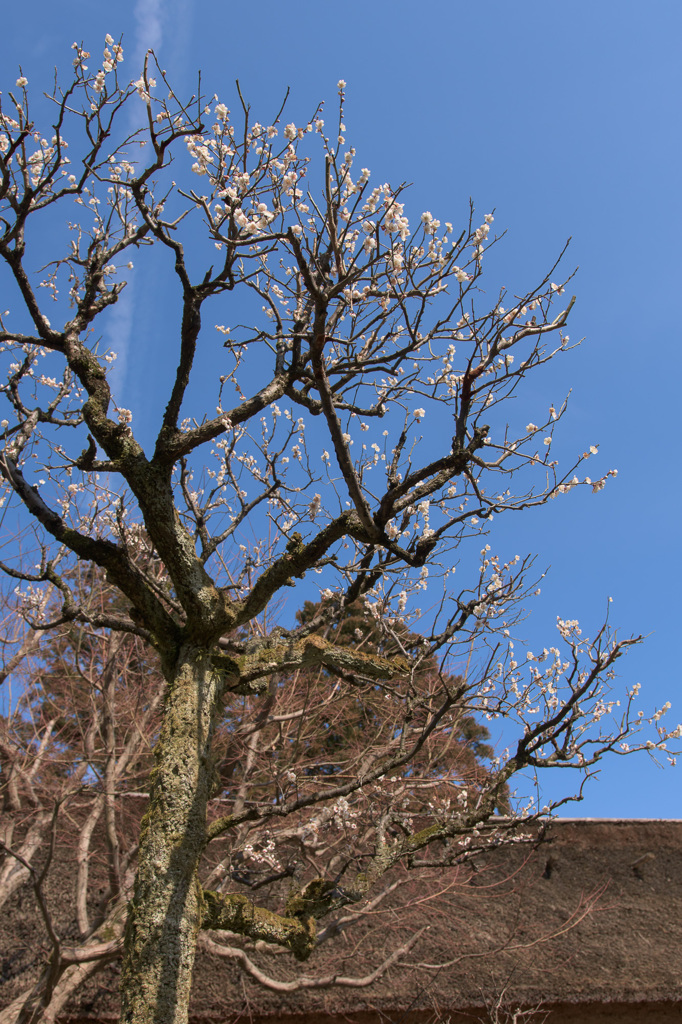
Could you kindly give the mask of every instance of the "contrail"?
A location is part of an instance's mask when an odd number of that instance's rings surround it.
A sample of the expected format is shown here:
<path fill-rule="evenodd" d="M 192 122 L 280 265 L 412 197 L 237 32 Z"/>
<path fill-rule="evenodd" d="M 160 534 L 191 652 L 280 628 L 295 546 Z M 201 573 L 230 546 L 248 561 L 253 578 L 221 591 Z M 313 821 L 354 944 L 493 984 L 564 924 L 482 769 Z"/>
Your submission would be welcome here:
<path fill-rule="evenodd" d="M 132 274 L 128 283 L 110 314 L 106 332 L 107 340 L 118 358 L 109 374 L 113 392 L 119 402 L 123 401 L 124 392 L 126 388 L 128 358 L 133 329 L 135 297 L 135 280 Z M 162 6 L 160 0 L 137 0 L 134 10 L 134 40 L 132 56 L 127 64 L 131 74 L 137 78 L 141 72 L 147 51 L 152 48 L 158 53 L 163 40 L 163 29 Z M 130 105 L 128 109 L 129 132 L 133 133 L 145 125 L 145 115 L 142 102 L 138 105 Z"/>
<path fill-rule="evenodd" d="M 158 57 L 162 47 L 166 59 L 173 65 L 175 75 L 181 78 L 187 59 L 186 41 L 192 30 L 192 4 L 184 0 L 164 0 L 163 6 L 160 0 L 136 0 L 133 12 L 134 33 L 130 54 L 126 53 L 126 78 L 137 80 L 141 74 L 147 51 L 153 48 Z M 128 283 L 109 315 L 105 331 L 106 342 L 118 356 L 109 373 L 113 393 L 117 401 L 124 406 L 136 408 L 141 389 L 139 380 L 134 376 L 130 380 L 127 372 L 133 334 L 135 330 L 137 298 L 140 294 L 140 284 L 134 272 L 127 274 L 123 270 L 123 277 L 127 277 Z M 127 130 L 131 135 L 146 126 L 145 103 L 133 96 L 128 108 Z M 134 261 L 142 255 L 134 250 L 130 258 Z"/>
<path fill-rule="evenodd" d="M 134 8 L 135 31 L 135 47 L 133 55 L 133 62 L 136 70 L 141 66 L 148 49 L 158 50 L 163 40 L 162 6 L 160 0 L 138 0 Z"/>
<path fill-rule="evenodd" d="M 113 394 L 118 401 L 122 402 L 127 375 L 127 364 L 133 327 L 135 282 L 132 276 L 114 306 L 109 312 L 105 334 L 111 348 L 116 354 L 116 360 L 107 375 Z"/>

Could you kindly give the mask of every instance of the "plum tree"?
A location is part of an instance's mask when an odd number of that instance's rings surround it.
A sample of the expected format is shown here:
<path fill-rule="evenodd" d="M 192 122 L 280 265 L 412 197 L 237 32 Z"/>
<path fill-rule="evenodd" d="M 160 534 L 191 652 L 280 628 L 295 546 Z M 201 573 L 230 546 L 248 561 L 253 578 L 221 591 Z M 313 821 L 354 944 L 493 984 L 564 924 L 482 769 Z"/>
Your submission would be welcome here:
<path fill-rule="evenodd" d="M 481 279 L 494 215 L 470 216 L 460 231 L 426 211 L 410 223 L 404 187 L 374 186 L 345 143 L 343 81 L 335 130 L 326 136 L 321 108 L 301 123 L 257 123 L 240 94 L 237 118 L 216 98 L 180 99 L 150 51 L 137 82 L 120 78 L 121 45 L 108 36 L 100 67 L 77 45 L 70 83 L 55 87 L 43 129 L 33 117 L 24 75 L 3 101 L 0 130 L 0 254 L 15 295 L 0 323 L 6 377 L 1 469 L 6 495 L 32 517 L 41 552 L 5 559 L 4 569 L 23 582 L 27 616 L 49 586 L 61 593 L 62 612 L 48 621 L 30 620 L 41 630 L 68 621 L 138 637 L 154 650 L 166 685 L 133 888 L 127 907 L 121 993 L 123 1022 L 186 1021 L 195 950 L 200 933 L 213 929 L 281 945 L 303 961 L 315 946 L 322 919 L 370 899 L 386 873 L 402 862 L 417 868 L 430 845 L 446 863 L 482 832 L 492 844 L 515 832 L 523 815 L 501 818 L 495 811 L 515 774 L 555 765 L 588 771 L 609 751 L 665 744 L 669 737 L 656 714 L 651 739 L 631 742 L 633 691 L 618 705 L 609 694 L 614 662 L 638 638 L 617 639 L 606 625 L 589 641 L 573 621 L 558 621 L 559 642 L 521 660 L 510 634 L 524 599 L 537 588 L 529 559 L 502 559 L 480 538 L 498 516 L 538 506 L 578 486 L 599 491 L 613 470 L 592 479 L 580 470 L 594 446 L 561 472 L 550 448 L 565 405 L 537 414 L 539 425 L 505 424 L 505 403 L 546 363 L 571 347 L 564 328 L 571 308 L 554 268 L 532 288 L 485 301 Z M 385 741 L 337 772 L 314 769 L 283 785 L 276 743 L 263 796 L 214 815 L 211 800 L 224 790 L 215 739 L 259 701 L 266 720 L 273 692 L 297 675 L 318 669 L 324 674 L 316 700 L 332 705 L 339 690 L 352 690 L 363 703 L 382 701 Z M 342 877 L 295 881 L 277 913 L 240 892 L 202 885 L 198 867 L 210 844 L 290 820 L 299 830 L 329 808 L 342 818 L 354 800 L 365 800 L 374 829 Z M 154 357 L 156 376 L 169 382 L 153 438 L 135 426 L 113 369 L 115 353 L 97 339 L 96 330 L 117 330 L 113 316 L 137 261 L 157 253 L 168 280 L 142 297 L 164 342 Z M 409 789 L 409 773 L 435 740 L 472 714 L 517 724 L 517 739 L 470 788 L 442 772 L 426 818 L 398 814 L 390 787 Z M 289 628 L 269 624 L 268 609 L 285 588 L 307 588 L 317 573 L 321 602 L 313 617 Z M 71 586 L 74 559 L 98 565 L 121 596 L 113 606 L 92 610 Z M 375 622 L 381 644 L 337 644 L 324 624 L 360 601 Z M 426 587 L 437 607 L 416 636 L 403 630 Z M 455 561 L 483 547 L 464 585 L 455 586 Z M 449 667 L 468 649 L 476 652 L 464 674 Z M 152 344 L 140 327 L 130 363 Z M 19 1008 L 25 1019 L 40 1011 L 40 997 Z M 210 308 L 216 327 L 203 325 Z"/>

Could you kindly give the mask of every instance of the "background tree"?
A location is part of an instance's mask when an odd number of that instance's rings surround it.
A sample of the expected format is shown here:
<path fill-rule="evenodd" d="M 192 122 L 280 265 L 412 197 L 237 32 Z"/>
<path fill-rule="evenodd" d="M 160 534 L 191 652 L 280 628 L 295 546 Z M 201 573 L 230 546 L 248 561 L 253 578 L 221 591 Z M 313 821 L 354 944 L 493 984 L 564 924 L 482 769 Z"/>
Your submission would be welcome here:
<path fill-rule="evenodd" d="M 20 685 L 20 695 L 2 725 L 0 788 L 3 798 L 2 866 L 0 870 L 0 905 L 16 913 L 11 900 L 27 882 L 34 887 L 43 914 L 44 942 L 33 933 L 31 949 L 13 949 L 14 970 L 29 971 L 42 951 L 47 963 L 37 980 L 12 1001 L 0 1020 L 54 1018 L 89 978 L 121 954 L 123 914 L 134 876 L 140 820 L 145 809 L 151 754 L 158 731 L 164 681 L 152 652 L 137 637 L 70 620 L 35 643 L 41 631 L 26 626 L 37 612 L 60 620 L 61 602 L 48 592 L 37 609 L 35 595 L 25 592 L 8 605 L 2 631 L 7 639 L 6 669 Z M 366 858 L 378 805 L 394 829 L 427 817 L 434 794 L 460 799 L 464 788 L 480 788 L 491 753 L 487 730 L 468 715 L 455 727 L 437 729 L 411 766 L 409 780 L 384 781 L 371 800 L 360 792 L 325 806 L 315 815 L 291 815 L 274 827 L 248 821 L 237 834 L 215 844 L 200 865 L 203 886 L 258 896 L 259 903 L 276 911 L 291 890 L 318 877 L 339 878 Z M 242 697 L 239 713 L 226 717 L 214 741 L 223 789 L 210 802 L 210 816 L 238 812 L 246 806 L 267 808 L 297 790 L 308 794 L 354 776 L 358 761 L 385 757 L 395 742 L 395 706 L 378 687 L 374 699 L 358 700 L 356 688 L 344 688 L 324 670 L 307 669 L 274 680 L 267 698 Z M 367 905 L 336 913 L 318 928 L 317 945 L 347 934 L 390 900 L 392 921 L 399 921 L 414 897 L 409 872 L 392 872 Z M 69 586 L 91 618 L 115 609 L 120 597 L 95 567 L 81 562 L 69 576 Z M 255 982 L 277 989 L 281 983 L 259 961 L 255 945 L 215 936 L 202 941 L 210 953 L 236 960 Z M 350 609 L 347 616 L 324 627 L 337 643 L 357 642 L 359 630 L 373 653 L 379 646 L 376 620 L 361 610 Z M 403 915 L 404 937 L 366 974 L 345 974 L 345 983 L 357 988 L 378 978 L 415 942 L 414 911 Z M 446 889 L 456 885 L 460 867 L 480 854 L 475 845 L 453 856 Z M 307 973 L 305 988 L 333 984 L 325 973 Z M 443 902 L 443 877 L 431 879 L 432 898 Z M 318 614 L 319 607 L 309 602 L 299 617 L 302 622 Z M 421 885 L 419 904 L 429 902 L 429 886 Z"/>
<path fill-rule="evenodd" d="M 428 846 L 441 843 L 444 862 L 483 827 L 495 842 L 517 825 L 494 816 L 500 797 L 517 773 L 556 765 L 589 771 L 609 750 L 627 751 L 633 690 L 619 706 L 608 694 L 615 661 L 634 639 L 617 640 L 606 625 L 587 641 L 575 621 L 559 621 L 560 645 L 519 660 L 512 634 L 523 599 L 536 588 L 528 560 L 502 558 L 483 545 L 479 562 L 464 554 L 496 516 L 537 506 L 582 484 L 599 491 L 610 473 L 593 480 L 575 472 L 596 446 L 563 473 L 551 455 L 552 436 L 565 406 L 537 414 L 540 426 L 505 416 L 506 403 L 541 366 L 570 347 L 564 328 L 573 301 L 552 308 L 565 289 L 548 275 L 529 291 L 498 295 L 482 309 L 481 277 L 493 214 L 458 231 L 427 211 L 410 227 L 402 187 L 370 186 L 370 170 L 354 171 L 355 151 L 345 148 L 342 81 L 338 124 L 328 138 L 319 108 L 303 125 L 256 122 L 244 101 L 236 124 L 225 104 L 202 96 L 183 103 L 150 53 L 140 79 L 128 86 L 119 77 L 122 47 L 108 36 L 100 68 L 91 69 L 86 51 L 76 46 L 72 81 L 56 88 L 43 131 L 33 119 L 24 75 L 7 95 L 0 138 L 0 252 L 22 310 L 10 309 L 0 324 L 7 365 L 2 472 L 8 493 L 34 518 L 42 552 L 37 564 L 8 558 L 6 570 L 36 586 L 49 583 L 63 595 L 62 617 L 138 636 L 156 650 L 166 687 L 126 929 L 122 984 L 122 1021 L 185 1021 L 197 938 L 201 930 L 222 929 L 283 946 L 303 961 L 317 943 L 318 920 L 372 898 L 386 873 L 403 861 L 418 869 Z M 216 736 L 251 696 L 267 700 L 278 679 L 315 666 L 376 700 L 377 686 L 394 708 L 394 737 L 383 751 L 309 791 L 293 785 L 274 802 L 247 804 L 212 819 L 208 802 L 222 784 L 216 763 Z M 293 888 L 277 914 L 238 892 L 204 888 L 197 872 L 207 848 L 255 821 L 266 827 L 315 815 L 363 792 L 375 825 L 362 857 L 339 878 L 319 877 Z M 134 434 L 132 414 L 112 392 L 111 359 L 93 334 L 125 287 L 126 266 L 150 248 L 166 258 L 178 300 L 178 335 L 165 407 L 154 439 Z M 429 822 L 396 819 L 384 783 L 409 788 L 410 767 L 436 734 L 476 712 L 517 726 L 515 742 L 463 801 L 434 792 Z M 361 600 L 401 652 L 389 658 L 319 636 L 327 614 Z M 260 626 L 272 598 L 310 573 L 321 573 L 323 605 L 315 618 L 292 629 Z M 80 605 L 69 584 L 69 557 L 97 564 L 122 595 L 121 608 L 95 614 Z M 433 611 L 420 643 L 402 642 L 396 624 L 428 585 Z M 212 303 L 225 347 L 215 354 L 215 396 L 207 406 L 204 356 L 212 347 L 201 320 Z M 464 678 L 451 674 L 448 662 L 473 646 L 479 654 Z M 643 745 L 666 744 L 668 735 L 660 726 Z M 133 539 L 143 530 L 150 543 L 145 559 Z M 421 665 L 437 658 L 439 675 L 421 675 Z M 454 569 L 470 573 L 464 585 L 454 587 Z M 424 444 L 421 422 L 436 424 Z"/>
<path fill-rule="evenodd" d="M 125 914 L 135 870 L 139 825 L 145 801 L 121 798 L 146 785 L 151 765 L 151 751 L 158 729 L 163 682 L 144 642 L 132 634 L 116 633 L 92 625 L 115 604 L 117 595 L 103 585 L 97 568 L 80 562 L 65 574 L 88 623 L 65 622 L 52 587 L 39 597 L 29 589 L 4 608 L 3 635 L 16 641 L 7 647 L 5 668 L 19 685 L 19 694 L 0 722 L 2 741 L 0 748 L 2 809 L 0 904 L 6 913 L 16 912 L 12 901 L 26 883 L 33 887 L 42 918 L 43 935 L 34 935 L 30 956 L 42 949 L 45 965 L 36 981 L 0 1013 L 1 1021 L 52 1019 L 86 979 L 120 953 Z M 70 866 L 69 885 L 56 903 L 45 894 L 63 869 L 65 857 Z M 45 626 L 53 618 L 60 626 L 47 634 L 31 625 L 37 613 Z M 28 951 L 5 950 L 21 960 Z"/>
<path fill-rule="evenodd" d="M 412 763 L 410 776 L 413 792 L 419 775 L 423 774 L 423 782 L 431 789 L 437 781 L 444 783 L 444 791 L 452 795 L 452 779 L 448 766 L 455 754 L 458 771 L 467 775 L 468 784 L 474 785 L 473 781 L 494 756 L 489 731 L 471 715 L 464 714 L 443 730 L 438 730 Z M 368 700 L 366 690 L 358 691 L 355 687 L 345 693 L 342 717 L 326 715 L 321 723 L 316 720 L 313 728 L 307 728 L 309 757 L 317 770 L 325 753 L 331 757 L 335 749 L 344 752 L 356 747 L 367 748 L 384 735 L 393 743 L 397 742 L 396 721 L 385 722 L 386 697 L 381 687 L 376 687 L 378 700 Z M 322 618 L 325 624 L 321 634 L 338 646 L 353 646 L 362 651 L 390 658 L 401 656 L 404 650 L 422 647 L 422 636 L 409 630 L 404 621 L 393 623 L 389 632 L 382 629 L 381 625 L 362 603 L 329 610 L 324 614 L 320 603 L 306 601 L 302 610 L 297 613 L 297 621 L 302 625 Z M 441 679 L 437 659 L 425 657 L 421 660 L 418 671 L 422 679 Z M 498 811 L 509 811 L 509 795 L 506 787 L 500 792 Z M 461 677 L 449 677 L 446 684 L 454 690 L 463 683 Z M 441 756 L 434 744 L 440 744 Z M 329 772 L 336 771 L 330 764 Z"/>

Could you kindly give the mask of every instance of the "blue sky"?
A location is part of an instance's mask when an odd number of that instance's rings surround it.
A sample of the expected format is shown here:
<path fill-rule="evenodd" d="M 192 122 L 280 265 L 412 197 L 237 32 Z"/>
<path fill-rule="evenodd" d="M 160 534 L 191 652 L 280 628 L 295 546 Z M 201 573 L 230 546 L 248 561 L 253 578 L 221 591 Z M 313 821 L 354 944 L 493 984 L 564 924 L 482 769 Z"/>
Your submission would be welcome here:
<path fill-rule="evenodd" d="M 608 595 L 612 597 L 611 618 L 626 633 L 650 633 L 648 641 L 619 665 L 623 682 L 642 682 L 646 707 L 672 700 L 671 726 L 682 720 L 682 696 L 678 660 L 680 599 L 679 456 L 676 452 L 680 334 L 677 312 L 680 271 L 680 124 L 682 7 L 677 0 L 574 0 L 569 5 L 537 0 L 460 2 L 456 0 L 367 0 L 333 4 L 325 0 L 255 0 L 250 5 L 184 0 L 121 0 L 116 6 L 65 0 L 59 5 L 36 0 L 29 9 L 14 4 L 4 13 L 0 55 L 6 88 L 19 61 L 31 84 L 48 86 L 52 66 L 68 67 L 74 39 L 98 53 L 105 33 L 124 36 L 127 73 L 136 79 L 146 46 L 155 46 L 179 93 L 193 92 L 201 68 L 204 90 L 234 100 L 235 77 L 261 121 L 273 115 L 289 86 L 291 119 L 306 118 L 321 98 L 334 106 L 338 79 L 347 80 L 346 137 L 378 180 L 413 182 L 408 205 L 414 214 L 427 208 L 442 219 L 463 220 L 470 195 L 481 215 L 496 208 L 495 229 L 509 232 L 490 263 L 490 302 L 500 284 L 529 287 L 545 272 L 569 236 L 573 236 L 567 265 L 581 267 L 572 288 L 579 297 L 570 323 L 571 338 L 585 343 L 542 378 L 542 394 L 556 404 L 572 389 L 570 408 L 560 433 L 565 454 L 599 443 L 599 469 L 619 468 L 618 479 L 596 496 L 575 492 L 539 511 L 501 523 L 494 539 L 509 552 L 537 552 L 539 567 L 552 569 L 524 633 L 533 648 L 552 640 L 555 616 L 580 619 L 588 633 L 601 623 Z M 662 771 L 644 755 L 607 763 L 582 802 L 566 813 L 593 816 L 682 817 L 679 768 Z M 145 404 L 149 357 L 137 351 L 121 382 L 131 408 Z M 570 780 L 547 779 L 546 791 L 556 796 Z M 119 328 L 129 332 L 132 312 L 121 309 Z"/>

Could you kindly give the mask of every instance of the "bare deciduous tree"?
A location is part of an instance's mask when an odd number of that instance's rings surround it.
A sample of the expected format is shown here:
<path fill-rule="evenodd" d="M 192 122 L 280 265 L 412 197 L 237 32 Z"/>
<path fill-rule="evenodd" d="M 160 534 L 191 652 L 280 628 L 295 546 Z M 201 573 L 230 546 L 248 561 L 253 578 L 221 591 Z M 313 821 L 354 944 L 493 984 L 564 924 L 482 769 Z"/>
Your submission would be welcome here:
<path fill-rule="evenodd" d="M 539 425 L 506 424 L 504 403 L 543 365 L 570 347 L 564 330 L 571 307 L 550 273 L 532 289 L 485 302 L 481 286 L 493 215 L 457 230 L 426 212 L 410 227 L 402 188 L 370 184 L 370 171 L 354 171 L 354 149 L 345 150 L 342 81 L 338 123 L 329 139 L 319 110 L 303 125 L 255 122 L 243 98 L 236 121 L 217 99 L 181 102 L 150 52 L 139 80 L 127 86 L 120 78 L 121 47 L 108 36 L 101 68 L 88 70 L 89 55 L 76 46 L 72 81 L 54 91 L 47 130 L 34 123 L 23 74 L 5 101 L 0 138 L 0 255 L 15 287 L 0 329 L 7 366 L 1 469 L 7 493 L 32 516 L 42 552 L 36 564 L 7 557 L 4 569 L 27 584 L 27 601 L 54 587 L 63 598 L 60 616 L 33 629 L 73 622 L 141 638 L 155 650 L 166 687 L 126 927 L 121 996 L 123 1022 L 186 1021 L 195 950 L 200 934 L 215 929 L 278 945 L 305 961 L 318 940 L 319 921 L 372 900 L 392 868 L 450 862 L 482 835 L 496 843 L 519 825 L 495 814 L 501 795 L 518 772 L 556 766 L 589 771 L 607 752 L 628 750 L 634 691 L 617 704 L 609 694 L 615 661 L 635 639 L 618 640 L 606 625 L 589 641 L 573 621 L 559 621 L 559 644 L 521 662 L 510 637 L 523 600 L 536 588 L 528 560 L 498 558 L 486 543 L 473 570 L 467 555 L 496 516 L 537 506 L 580 485 L 600 490 L 610 473 L 593 480 L 581 474 L 591 447 L 564 473 L 551 456 L 552 436 L 566 406 L 538 414 Z M 353 803 L 366 803 L 372 829 L 340 875 L 295 881 L 277 913 L 241 892 L 201 884 L 198 867 L 208 848 L 253 826 L 302 832 L 323 814 L 350 814 Z M 124 292 L 127 269 L 150 248 L 168 261 L 168 284 L 148 301 L 160 310 L 173 288 L 178 302 L 177 336 L 165 344 L 176 366 L 156 436 L 149 442 L 112 390 L 112 354 L 95 340 Z M 267 709 L 276 688 L 315 668 L 327 683 L 316 699 L 332 704 L 339 687 L 382 706 L 383 748 L 349 760 L 340 774 L 312 762 L 307 779 L 282 779 Z M 391 786 L 411 802 L 410 765 L 430 757 L 431 744 L 471 713 L 518 724 L 517 740 L 471 788 L 445 775 L 433 792 L 427 819 L 402 813 Z M 254 763 L 263 756 L 264 728 L 272 751 L 257 800 L 235 791 L 228 812 L 211 816 L 210 799 L 222 791 L 217 739 L 226 721 Z M 319 572 L 321 605 L 314 617 L 289 629 L 269 624 L 268 607 L 285 589 Z M 324 636 L 325 623 L 362 601 L 384 639 L 375 651 Z M 72 586 L 73 558 L 99 566 L 121 598 L 101 611 L 87 607 Z M 210 308 L 223 343 L 211 396 L 202 361 L 215 336 L 201 324 Z M 437 605 L 416 639 L 403 629 L 426 586 Z M 446 668 L 470 649 L 474 654 L 463 677 Z M 632 747 L 667 743 L 657 712 L 651 738 Z M 455 560 L 472 574 L 457 587 Z M 239 724 L 243 706 L 255 717 L 245 731 Z M 437 658 L 440 672 L 421 671 Z"/>
<path fill-rule="evenodd" d="M 121 953 L 125 909 L 134 877 L 140 819 L 146 807 L 151 754 L 158 731 L 164 682 L 153 655 L 137 637 L 77 622 L 64 623 L 37 655 L 36 630 L 21 634 L 26 614 L 36 614 L 35 599 L 8 610 L 2 630 L 9 639 L 7 661 L 21 693 L 3 724 L 3 863 L 0 875 L 0 906 L 5 906 L 26 882 L 33 886 L 45 929 L 44 946 L 49 961 L 37 981 L 15 999 L 0 1020 L 15 1020 L 18 1010 L 51 1020 L 87 979 Z M 361 864 L 370 852 L 376 813 L 392 819 L 392 827 L 427 820 L 435 794 L 446 798 L 479 788 L 487 772 L 481 760 L 491 756 L 486 729 L 467 715 L 453 727 L 435 730 L 410 766 L 410 782 L 395 778 L 365 794 L 323 805 L 316 814 L 291 814 L 280 822 L 249 822 L 210 846 L 198 872 L 204 888 L 255 895 L 263 907 L 276 912 L 294 884 L 299 887 L 316 878 L 342 878 L 352 864 Z M 366 694 L 330 681 L 315 667 L 281 677 L 265 697 L 245 696 L 219 726 L 214 743 L 222 788 L 209 802 L 209 818 L 271 803 L 304 788 L 307 794 L 355 777 L 362 763 L 388 754 L 400 731 L 399 706 L 379 690 Z M 280 992 L 340 985 L 365 988 L 406 955 L 424 931 L 411 908 L 437 899 L 442 910 L 449 895 L 469 879 L 458 869 L 480 854 L 486 840 L 455 852 L 447 875 L 423 861 L 417 898 L 409 871 L 393 871 L 369 900 L 333 914 L 317 927 L 316 946 L 341 937 L 389 908 L 394 922 L 403 907 L 406 937 L 384 953 L 379 942 L 369 971 L 309 972 L 292 981 L 282 981 L 270 973 L 257 943 L 245 948 L 236 935 L 200 936 L 200 944 L 211 953 L 233 960 L 257 983 Z M 81 563 L 68 582 L 80 608 L 92 615 L 109 611 L 118 596 L 96 570 Z M 372 651 L 385 639 L 370 613 L 357 610 L 325 628 L 337 644 L 360 641 Z M 30 950 L 19 951 L 19 961 L 36 958 L 35 936 Z M 301 620 L 316 614 L 316 606 L 308 605 Z M 438 674 L 434 664 L 424 666 L 424 673 Z M 59 612 L 59 602 L 40 609 Z M 60 939 L 65 930 L 79 941 Z"/>

